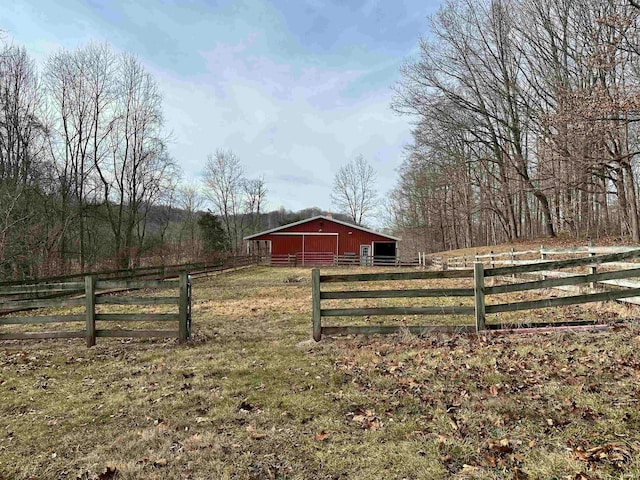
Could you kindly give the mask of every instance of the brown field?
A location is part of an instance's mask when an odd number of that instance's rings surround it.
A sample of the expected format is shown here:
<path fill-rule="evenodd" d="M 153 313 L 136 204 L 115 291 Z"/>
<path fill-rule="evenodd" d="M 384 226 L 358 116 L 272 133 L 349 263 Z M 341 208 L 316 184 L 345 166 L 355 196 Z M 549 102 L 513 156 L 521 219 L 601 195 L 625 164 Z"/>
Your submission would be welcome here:
<path fill-rule="evenodd" d="M 431 336 L 424 338 L 409 335 L 333 338 L 315 344 L 310 338 L 310 270 L 254 268 L 194 281 L 194 338 L 183 347 L 174 341 L 98 340 L 98 345 L 88 350 L 81 339 L 0 343 L 0 479 L 439 479 L 443 478 L 546 479 L 640 478 L 640 326 L 633 323 L 605 332 L 572 332 L 502 336 Z M 488 321 L 512 325 L 534 320 L 586 318 L 597 320 L 638 315 L 635 309 L 610 303 L 518 313 Z M 474 323 L 471 317 L 330 319 L 332 324 L 390 323 L 421 324 Z M 473 301 L 469 299 L 423 299 L 418 304 Z M 428 286 L 466 286 L 452 281 Z"/>

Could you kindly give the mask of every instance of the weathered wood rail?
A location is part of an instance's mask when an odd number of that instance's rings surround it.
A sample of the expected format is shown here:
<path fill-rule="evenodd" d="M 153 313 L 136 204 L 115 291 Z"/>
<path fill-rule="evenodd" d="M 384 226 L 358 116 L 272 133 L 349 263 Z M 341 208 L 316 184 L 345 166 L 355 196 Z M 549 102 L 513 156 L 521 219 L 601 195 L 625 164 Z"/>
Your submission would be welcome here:
<path fill-rule="evenodd" d="M 420 266 L 423 257 L 385 256 L 378 255 L 374 256 L 346 255 L 336 255 L 331 252 L 326 253 L 313 253 L 297 254 L 270 255 L 262 256 L 260 262 L 265 265 L 273 266 L 292 267 L 319 266 L 344 266 L 348 267 L 359 266 L 395 266 L 399 267 Z"/>
<path fill-rule="evenodd" d="M 541 246 L 539 250 L 514 251 L 498 253 L 491 252 L 487 254 L 447 258 L 441 257 L 431 257 L 432 262 L 435 266 L 442 269 L 465 269 L 470 262 L 480 262 L 486 267 L 493 268 L 498 265 L 528 265 L 537 263 L 546 265 L 546 269 L 537 271 L 515 272 L 514 275 L 536 277 L 541 279 L 574 277 L 576 273 L 554 270 L 553 264 L 549 262 L 552 257 L 569 257 L 586 258 L 598 255 L 624 253 L 636 250 L 639 246 L 596 246 L 592 243 L 587 246 L 551 249 Z M 640 281 L 615 276 L 610 278 L 605 276 L 589 283 L 589 288 L 594 291 L 604 290 L 614 288 L 640 288 Z M 612 261 L 606 263 L 605 268 L 631 269 L 640 267 L 640 263 L 627 261 Z M 640 305 L 640 297 L 618 298 L 618 302 Z M 550 287 L 566 291 L 576 291 L 575 284 L 564 285 L 559 284 Z M 590 273 L 597 273 L 598 265 L 590 262 L 587 266 Z M 516 259 L 523 256 L 530 257 L 525 260 Z M 630 260 L 628 257 L 621 260 Z"/>
<path fill-rule="evenodd" d="M 322 300 L 334 299 L 432 297 L 454 296 L 465 297 L 474 297 L 474 289 L 435 289 L 340 291 L 322 291 L 321 286 L 327 283 L 341 283 L 387 281 L 423 280 L 453 278 L 472 278 L 473 270 L 432 271 L 428 272 L 420 271 L 385 273 L 373 273 L 334 275 L 320 275 L 320 269 L 312 269 L 312 302 L 313 340 L 320 341 L 322 335 L 353 334 L 382 334 L 395 333 L 407 328 L 411 333 L 444 332 L 470 332 L 476 329 L 474 325 L 442 326 L 408 326 L 390 325 L 368 326 L 322 326 L 322 317 L 347 316 L 390 315 L 472 315 L 475 307 L 469 306 L 379 307 L 373 308 L 322 308 Z"/>
<path fill-rule="evenodd" d="M 616 264 L 621 261 L 640 257 L 640 249 L 627 249 L 620 253 L 563 260 L 554 260 L 485 269 L 483 263 L 473 262 L 473 269 L 469 269 L 338 275 L 321 275 L 318 269 L 312 270 L 312 313 L 313 337 L 317 342 L 325 335 L 350 334 L 384 334 L 397 332 L 404 329 L 420 334 L 435 332 L 476 332 L 499 329 L 500 325 L 486 323 L 486 316 L 492 314 L 613 300 L 640 296 L 640 288 L 636 288 L 537 300 L 497 304 L 487 303 L 487 297 L 493 295 L 599 282 L 640 277 L 640 268 L 610 271 L 596 272 L 595 266 L 609 263 Z M 359 317 L 371 315 L 468 315 L 474 317 L 475 323 L 456 325 L 416 325 L 412 326 L 394 325 L 362 326 L 322 326 L 322 319 L 328 317 Z M 474 297 L 474 306 L 448 306 L 340 308 L 323 308 L 322 300 L 353 299 L 447 297 Z M 322 285 L 329 283 L 423 280 L 473 278 L 474 288 L 436 289 L 415 289 L 322 291 Z M 561 278 L 548 278 L 529 282 L 490 286 L 485 286 L 485 279 L 492 277 L 513 277 L 517 274 L 534 273 L 550 269 L 563 269 L 588 266 L 592 273 L 586 274 L 574 274 Z M 559 326 L 594 325 L 589 320 L 552 323 Z M 529 323 L 527 328 L 548 327 L 550 322 Z"/>
<path fill-rule="evenodd" d="M 55 285 L 67 285 L 74 280 L 84 288 L 84 278 L 87 274 L 105 279 L 116 280 L 122 280 L 129 279 L 133 280 L 152 279 L 162 280 L 170 278 L 177 278 L 182 271 L 189 271 L 192 276 L 204 273 L 209 273 L 256 264 L 260 261 L 257 256 L 236 256 L 213 262 L 206 262 L 162 265 L 112 270 L 93 271 L 49 277 L 33 278 L 18 280 L 0 280 L 0 287 L 14 287 L 45 284 L 52 285 L 52 291 L 55 291 Z"/>
<path fill-rule="evenodd" d="M 571 248 L 563 248 L 551 249 L 541 245 L 539 249 L 518 251 L 512 248 L 506 252 L 495 252 L 491 251 L 485 254 L 477 254 L 452 257 L 437 256 L 429 255 L 428 257 L 433 265 L 442 269 L 467 268 L 474 263 L 479 262 L 488 267 L 492 268 L 497 265 L 513 265 L 537 263 L 541 263 L 547 261 L 550 257 L 557 256 L 574 256 L 585 257 L 599 255 L 621 253 L 635 250 L 639 248 L 638 246 L 597 246 L 590 244 L 587 246 L 583 246 Z M 530 257 L 526 259 L 519 260 L 520 257 Z M 624 268 L 628 265 L 617 265 Z"/>
<path fill-rule="evenodd" d="M 16 316 L 0 316 L 0 327 L 12 325 L 31 325 L 81 323 L 85 325 L 83 329 L 28 332 L 0 332 L 0 340 L 48 339 L 53 338 L 85 338 L 88 347 L 94 346 L 98 337 L 127 337 L 150 338 L 154 337 L 177 338 L 182 342 L 186 341 L 190 335 L 191 325 L 191 279 L 187 272 L 179 273 L 178 280 L 129 280 L 100 279 L 93 275 L 87 275 L 82 282 L 0 286 L 0 297 L 5 297 L 0 302 L 0 310 L 10 311 L 56 307 L 75 307 L 84 306 L 84 314 Z M 155 306 L 160 305 L 176 306 L 174 313 L 103 313 L 96 308 L 97 305 Z M 109 295 L 114 289 L 118 291 L 136 289 L 177 289 L 177 295 L 156 297 L 148 296 L 140 296 L 134 297 Z M 116 322 L 150 322 L 162 324 L 163 328 L 154 330 L 98 328 L 97 322 L 103 323 Z M 23 299 L 21 295 L 27 293 L 31 295 L 47 294 L 52 291 L 79 294 L 74 298 L 41 298 Z M 18 300 L 11 299 L 12 296 L 20 296 Z M 82 288 L 82 294 L 77 293 Z"/>

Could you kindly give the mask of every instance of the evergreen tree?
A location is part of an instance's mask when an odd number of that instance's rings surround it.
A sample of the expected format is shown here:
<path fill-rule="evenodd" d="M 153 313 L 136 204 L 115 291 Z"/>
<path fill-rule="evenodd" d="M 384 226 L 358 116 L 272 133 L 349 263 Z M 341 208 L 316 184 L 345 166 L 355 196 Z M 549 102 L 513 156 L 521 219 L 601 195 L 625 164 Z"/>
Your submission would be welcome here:
<path fill-rule="evenodd" d="M 229 250 L 229 246 L 225 232 L 218 218 L 208 211 L 198 219 L 198 225 L 201 231 L 204 249 L 206 253 L 224 252 Z"/>

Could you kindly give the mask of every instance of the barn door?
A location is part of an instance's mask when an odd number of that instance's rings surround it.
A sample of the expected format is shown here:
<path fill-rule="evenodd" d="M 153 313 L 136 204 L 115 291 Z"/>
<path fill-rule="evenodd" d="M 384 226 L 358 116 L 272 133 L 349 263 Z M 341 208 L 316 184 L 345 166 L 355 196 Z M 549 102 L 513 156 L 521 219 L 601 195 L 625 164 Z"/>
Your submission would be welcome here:
<path fill-rule="evenodd" d="M 371 245 L 365 244 L 367 245 L 360 245 L 360 265 L 364 266 L 368 266 L 371 265 Z"/>
<path fill-rule="evenodd" d="M 304 235 L 303 252 L 301 252 L 301 264 L 304 266 L 308 266 L 312 265 L 317 266 L 324 266 L 333 265 L 334 259 L 334 255 L 337 254 L 337 235 Z"/>

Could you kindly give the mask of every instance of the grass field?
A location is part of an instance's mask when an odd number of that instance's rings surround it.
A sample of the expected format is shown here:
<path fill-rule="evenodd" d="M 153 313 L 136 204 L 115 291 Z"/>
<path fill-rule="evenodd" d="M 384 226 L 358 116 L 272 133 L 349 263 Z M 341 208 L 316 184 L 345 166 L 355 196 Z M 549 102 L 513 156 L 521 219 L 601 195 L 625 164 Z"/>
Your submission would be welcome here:
<path fill-rule="evenodd" d="M 82 340 L 0 343 L 0 479 L 439 479 L 443 478 L 546 479 L 640 478 L 640 327 L 633 324 L 601 333 L 559 333 L 510 336 L 436 336 L 342 337 L 315 343 L 310 339 L 310 270 L 254 268 L 194 281 L 193 339 L 184 347 L 173 341 L 125 341 L 100 339 L 97 346 L 87 350 Z M 609 317 L 635 315 L 633 310 L 612 304 L 535 312 L 532 319 L 570 316 Z M 428 318 L 416 323 L 447 323 L 450 319 Z M 509 318 L 510 323 L 526 322 L 527 318 Z M 384 321 L 406 322 L 415 320 L 399 318 Z"/>

